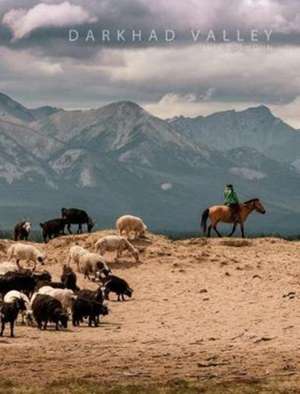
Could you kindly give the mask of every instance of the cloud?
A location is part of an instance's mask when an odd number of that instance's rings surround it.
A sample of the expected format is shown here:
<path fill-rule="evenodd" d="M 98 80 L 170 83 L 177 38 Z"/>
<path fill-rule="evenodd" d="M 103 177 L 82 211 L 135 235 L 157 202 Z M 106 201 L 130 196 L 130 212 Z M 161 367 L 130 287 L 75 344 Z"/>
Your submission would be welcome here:
<path fill-rule="evenodd" d="M 147 90 L 155 91 L 161 97 L 170 92 L 182 95 L 193 94 L 201 101 L 206 93 L 205 99 L 225 101 L 237 100 L 244 101 L 260 101 L 268 103 L 279 103 L 283 104 L 292 101 L 300 92 L 300 81 L 298 75 L 300 63 L 300 49 L 292 47 L 280 47 L 276 48 L 254 47 L 231 44 L 231 45 L 217 45 L 203 46 L 199 44 L 174 48 L 153 48 L 137 50 L 130 49 L 123 52 L 123 63 L 108 71 L 113 83 L 121 83 Z M 284 64 L 277 59 L 285 59 Z"/>
<path fill-rule="evenodd" d="M 89 12 L 84 9 L 83 7 L 71 4 L 67 1 L 60 4 L 49 4 L 41 3 L 34 6 L 34 7 L 27 10 L 23 9 L 12 9 L 3 15 L 3 23 L 9 27 L 13 33 L 13 37 L 15 40 L 20 39 L 37 29 L 43 27 L 61 27 L 86 23 L 92 23 L 97 21 L 97 17 L 92 17 Z"/>
<path fill-rule="evenodd" d="M 219 33 L 224 29 L 231 31 L 238 29 L 242 32 L 252 29 L 266 30 L 273 30 L 271 44 L 285 45 L 289 44 L 300 45 L 300 4 L 298 0 L 233 0 L 229 2 L 222 0 L 173 0 L 100 0 L 72 0 L 72 5 L 69 1 L 53 0 L 44 0 L 42 4 L 37 0 L 0 0 L 0 17 L 4 15 L 3 23 L 11 29 L 15 41 L 11 43 L 9 35 L 5 34 L 1 38 L 1 23 L 0 27 L 0 40 L 5 41 L 7 46 L 12 46 L 19 39 L 18 45 L 27 48 L 39 47 L 39 50 L 58 56 L 64 52 L 71 57 L 79 57 L 81 52 L 84 56 L 92 56 L 102 45 L 101 41 L 88 45 L 82 40 L 71 46 L 67 39 L 66 26 L 71 27 L 78 25 L 83 38 L 91 25 L 97 29 L 105 28 L 114 31 L 118 29 L 140 29 L 145 32 L 145 38 L 153 28 L 159 31 L 166 29 L 172 29 L 176 31 L 176 41 L 172 42 L 171 46 L 190 45 L 190 29 L 198 29 L 205 33 L 209 28 Z M 127 42 L 126 47 L 161 47 L 163 42 L 145 40 L 140 43 Z M 105 47 L 125 47 L 113 38 Z"/>
<path fill-rule="evenodd" d="M 299 69 L 300 65 L 300 49 L 296 44 L 300 44 L 300 0 L 233 0 L 229 3 L 222 0 L 146 0 L 63 0 L 15 0 L 0 0 L 0 21 L 4 16 L 5 26 L 0 24 L 0 89 L 29 105 L 51 104 L 68 108 L 98 107 L 108 102 L 125 99 L 136 101 L 159 116 L 168 117 L 182 114 L 194 116 L 232 108 L 240 109 L 264 103 L 285 119 L 291 120 L 295 124 L 300 121 L 298 110 L 300 91 Z M 161 32 L 165 29 L 175 29 L 177 40 L 167 45 L 161 42 L 120 44 L 113 39 L 105 45 L 98 41 L 89 45 L 82 39 L 75 43 L 68 43 L 68 28 L 73 26 L 84 34 L 91 27 L 96 33 L 104 27 L 113 31 L 117 29 L 142 29 L 146 35 L 152 27 Z M 217 32 L 227 29 L 230 35 L 237 29 L 273 29 L 271 47 L 259 46 L 224 44 L 205 45 L 191 43 L 190 28 L 199 29 L 205 34 L 209 27 Z M 15 40 L 11 41 L 12 33 Z"/>

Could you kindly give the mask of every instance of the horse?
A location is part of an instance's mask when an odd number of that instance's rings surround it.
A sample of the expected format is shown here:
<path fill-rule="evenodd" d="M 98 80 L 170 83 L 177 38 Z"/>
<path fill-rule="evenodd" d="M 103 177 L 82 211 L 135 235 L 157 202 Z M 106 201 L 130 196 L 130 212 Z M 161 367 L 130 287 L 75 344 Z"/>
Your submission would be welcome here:
<path fill-rule="evenodd" d="M 28 240 L 31 230 L 31 223 L 28 221 L 23 221 L 21 222 L 16 224 L 15 228 L 14 229 L 14 239 L 15 241 L 22 240 Z"/>
<path fill-rule="evenodd" d="M 258 198 L 255 198 L 240 204 L 239 203 L 240 209 L 238 217 L 233 218 L 231 207 L 224 205 L 219 205 L 213 206 L 205 210 L 202 215 L 201 222 L 201 226 L 205 235 L 207 231 L 207 236 L 210 237 L 212 227 L 220 238 L 222 236 L 217 229 L 217 225 L 219 222 L 228 223 L 233 223 L 233 227 L 229 237 L 231 237 L 234 233 L 238 224 L 240 225 L 241 233 L 243 238 L 245 237 L 244 228 L 244 224 L 250 214 L 255 211 L 261 214 L 265 214 L 266 212 L 264 207 Z M 207 229 L 207 223 L 208 217 L 210 220 L 210 224 Z"/>

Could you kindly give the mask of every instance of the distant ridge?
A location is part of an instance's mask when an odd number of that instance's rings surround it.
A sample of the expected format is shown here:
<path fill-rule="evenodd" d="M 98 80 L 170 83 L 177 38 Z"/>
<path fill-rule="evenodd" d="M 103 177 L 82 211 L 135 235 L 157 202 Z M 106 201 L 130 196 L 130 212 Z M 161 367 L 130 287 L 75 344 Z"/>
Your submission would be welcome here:
<path fill-rule="evenodd" d="M 250 226 L 254 231 L 290 232 L 298 231 L 300 219 L 300 170 L 300 133 L 275 116 L 266 106 L 253 107 L 243 111 L 225 111 L 214 114 L 192 118 L 181 116 L 167 120 L 159 119 L 132 101 L 121 101 L 90 110 L 67 111 L 49 106 L 29 109 L 0 93 L 0 215 L 3 226 L 10 226 L 21 217 L 29 217 L 36 223 L 57 215 L 62 206 L 77 206 L 87 209 L 101 227 L 112 226 L 117 216 L 125 212 L 142 216 L 152 229 L 157 231 L 198 232 L 200 212 L 211 204 L 222 202 L 224 183 L 234 183 L 242 200 L 260 197 L 266 206 L 268 215 L 258 221 L 251 217 Z"/>

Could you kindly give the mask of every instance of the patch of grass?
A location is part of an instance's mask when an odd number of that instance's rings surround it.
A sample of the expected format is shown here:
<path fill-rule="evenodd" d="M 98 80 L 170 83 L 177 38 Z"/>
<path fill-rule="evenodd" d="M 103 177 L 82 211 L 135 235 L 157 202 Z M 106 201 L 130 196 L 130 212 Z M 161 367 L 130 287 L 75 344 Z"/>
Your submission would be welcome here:
<path fill-rule="evenodd" d="M 0 390 L 1 394 L 99 394 L 203 394 L 282 394 L 300 394 L 299 381 L 280 380 L 256 381 L 255 379 L 244 382 L 229 382 L 218 384 L 211 382 L 195 383 L 181 380 L 172 381 L 165 384 L 156 383 L 145 385 L 125 384 L 113 385 L 82 381 L 64 381 L 56 382 L 40 387 L 32 387 L 24 385 L 19 386 L 15 385 L 10 381 L 1 381 Z"/>
<path fill-rule="evenodd" d="M 250 241 L 243 239 L 225 239 L 227 240 L 222 240 L 220 243 L 225 246 L 236 247 L 243 247 L 250 246 L 252 245 L 251 241 Z"/>

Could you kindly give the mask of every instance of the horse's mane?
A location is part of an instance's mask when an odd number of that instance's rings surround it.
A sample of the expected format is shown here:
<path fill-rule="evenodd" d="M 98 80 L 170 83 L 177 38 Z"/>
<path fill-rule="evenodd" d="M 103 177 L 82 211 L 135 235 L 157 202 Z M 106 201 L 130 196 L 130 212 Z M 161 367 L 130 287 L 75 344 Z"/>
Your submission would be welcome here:
<path fill-rule="evenodd" d="M 248 200 L 243 203 L 244 204 L 249 204 L 250 203 L 259 201 L 259 199 L 258 198 L 254 198 L 249 200 Z"/>

